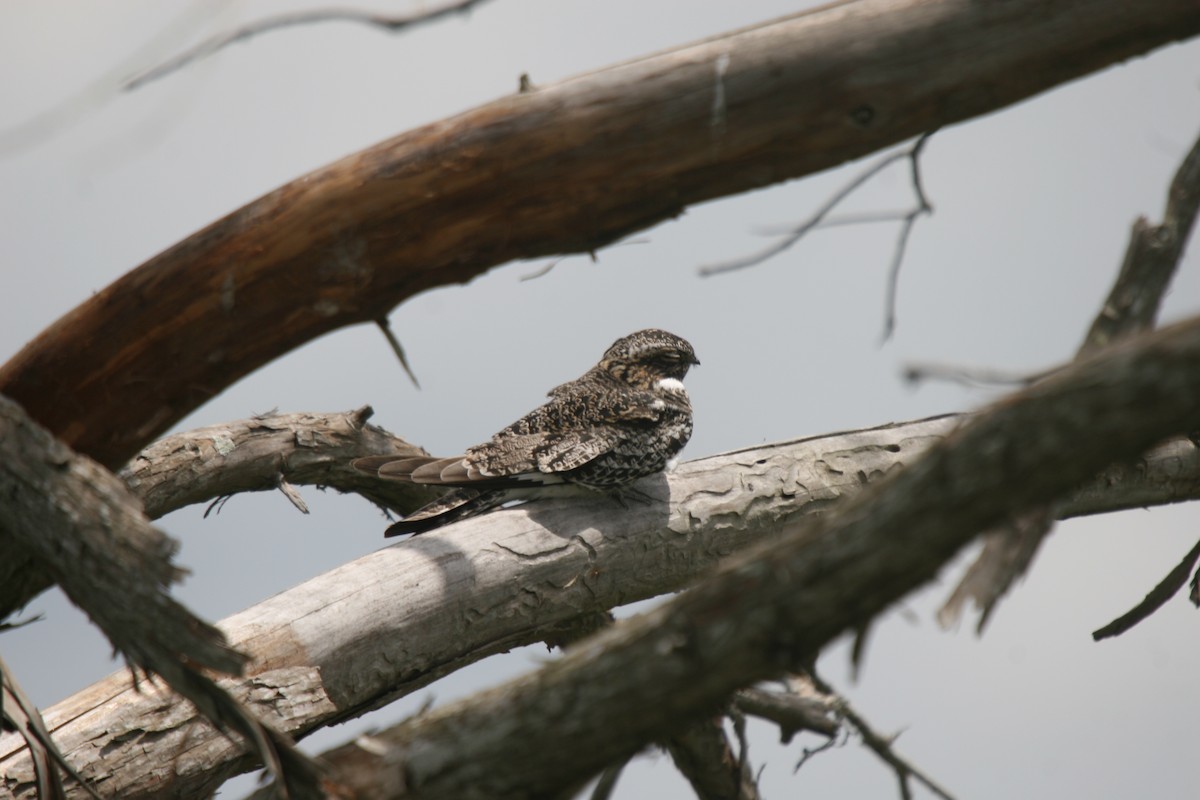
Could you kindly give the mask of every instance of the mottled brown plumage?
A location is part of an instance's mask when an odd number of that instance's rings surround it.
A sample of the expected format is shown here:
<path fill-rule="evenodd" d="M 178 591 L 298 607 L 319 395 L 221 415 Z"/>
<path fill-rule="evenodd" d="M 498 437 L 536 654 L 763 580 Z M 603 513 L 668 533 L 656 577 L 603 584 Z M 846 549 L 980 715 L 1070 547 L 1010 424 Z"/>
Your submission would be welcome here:
<path fill-rule="evenodd" d="M 579 378 L 550 390 L 549 401 L 459 457 L 441 459 L 376 457 L 355 460 L 355 468 L 395 480 L 457 488 L 391 526 L 385 536 L 421 532 L 516 501 L 546 493 L 547 487 L 573 485 L 615 493 L 642 477 L 659 472 L 685 446 L 692 432 L 692 408 L 682 380 L 692 365 L 699 363 L 688 341 L 659 329 L 646 329 L 619 339 L 607 350 L 599 363 Z"/>

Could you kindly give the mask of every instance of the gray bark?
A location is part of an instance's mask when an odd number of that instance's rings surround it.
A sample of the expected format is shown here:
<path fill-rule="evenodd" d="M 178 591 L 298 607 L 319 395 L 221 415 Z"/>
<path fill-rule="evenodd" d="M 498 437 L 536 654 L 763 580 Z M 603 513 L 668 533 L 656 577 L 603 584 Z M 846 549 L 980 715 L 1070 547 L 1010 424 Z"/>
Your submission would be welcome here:
<path fill-rule="evenodd" d="M 782 533 L 729 560 L 715 574 L 651 612 L 615 624 L 533 673 L 372 735 L 371 748 L 353 773 L 331 775 L 333 782 L 367 797 L 378 784 L 399 788 L 398 798 L 542 798 L 595 773 L 635 748 L 715 711 L 737 688 L 782 674 L 810 660 L 837 635 L 858 629 L 904 595 L 928 581 L 978 533 L 1029 509 L 1050 503 L 1114 459 L 1132 459 L 1161 439 L 1200 424 L 1200 317 L 1108 350 L 981 412 L 907 466 L 863 490 L 829 515 L 776 523 Z"/>
<path fill-rule="evenodd" d="M 230 683 L 235 695 L 248 697 L 256 714 L 280 730 L 298 735 L 370 711 L 483 657 L 552 636 L 573 618 L 682 588 L 713 569 L 720 560 L 777 534 L 787 523 L 823 513 L 913 461 L 957 427 L 964 418 L 949 416 L 751 448 L 681 464 L 672 474 L 645 480 L 641 485 L 657 502 L 625 509 L 595 496 L 542 502 L 528 509 L 503 510 L 384 548 L 291 589 L 218 624 L 232 645 L 250 656 L 245 678 Z M 118 672 L 48 710 L 44 716 L 61 749 L 85 776 L 103 775 L 110 790 L 122 797 L 186 796 L 213 780 L 253 766 L 241 749 L 203 723 L 186 704 L 167 705 L 161 695 L 134 692 L 127 675 Z M 1165 444 L 1144 459 L 1145 469 L 1108 472 L 1063 506 L 1073 515 L 1130 507 L 1200 496 L 1200 459 L 1190 442 Z M 0 796 L 30 797 L 33 770 L 17 736 L 0 738 L 0 773 L 8 777 Z M 168 769 L 186 741 L 190 761 L 172 777 Z"/>

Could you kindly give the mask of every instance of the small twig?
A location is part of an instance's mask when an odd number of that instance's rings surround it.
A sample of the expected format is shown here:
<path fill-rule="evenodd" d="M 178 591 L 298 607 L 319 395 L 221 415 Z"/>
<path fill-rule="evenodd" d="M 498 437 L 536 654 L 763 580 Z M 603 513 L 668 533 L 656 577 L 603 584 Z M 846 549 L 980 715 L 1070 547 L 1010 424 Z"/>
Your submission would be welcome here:
<path fill-rule="evenodd" d="M 1032 373 L 1024 373 L 979 367 L 948 365 L 916 362 L 905 366 L 902 374 L 905 381 L 915 384 L 928 380 L 938 380 L 957 383 L 970 388 L 992 388 L 1011 389 L 1024 388 L 1062 370 L 1063 366 Z"/>
<path fill-rule="evenodd" d="M 230 494 L 217 497 L 207 506 L 203 515 L 203 519 L 207 519 L 211 513 L 220 514 L 226 502 L 234 496 Z"/>
<path fill-rule="evenodd" d="M 1160 608 L 1184 586 L 1200 558 L 1200 542 L 1198 542 L 1171 571 L 1132 609 L 1106 625 L 1093 632 L 1092 636 L 1095 641 L 1117 636 L 1125 632 L 1148 617 Z M 1197 578 L 1193 578 L 1192 585 L 1193 604 L 1195 601 Z M 1195 574 L 1200 577 L 1200 571 Z"/>
<path fill-rule="evenodd" d="M 888 737 L 877 733 L 868 722 L 853 709 L 848 700 L 815 674 L 809 674 L 813 684 L 822 692 L 839 698 L 839 712 L 846 722 L 858 732 L 864 744 L 893 769 L 897 777 L 901 797 L 905 800 L 911 800 L 912 794 L 908 779 L 913 778 L 944 800 L 955 800 L 952 795 L 929 777 L 895 752 L 892 746 L 898 734 Z"/>
<path fill-rule="evenodd" d="M 896 316 L 896 299 L 898 288 L 899 273 L 910 235 L 918 217 L 925 214 L 931 214 L 933 210 L 925 192 L 920 171 L 919 157 L 933 131 L 924 134 L 918 138 L 908 153 L 912 185 L 918 203 L 906 214 L 899 232 L 896 246 L 888 273 L 887 294 L 885 305 L 885 320 L 882 340 L 886 342 L 894 332 Z"/>
<path fill-rule="evenodd" d="M 404 349 L 392 330 L 388 318 L 385 316 L 375 320 L 376 326 L 381 330 L 399 361 L 402 367 L 412 382 L 415 388 L 420 389 L 420 385 L 407 360 Z"/>
<path fill-rule="evenodd" d="M 746 727 L 746 716 L 733 704 L 728 711 L 728 716 L 732 723 L 735 735 L 739 744 L 736 772 L 738 776 L 747 775 L 749 750 L 749 746 Z M 741 795 L 741 783 L 739 780 L 738 785 L 739 798 Z"/>
<path fill-rule="evenodd" d="M 487 0 L 456 0 L 422 12 L 400 15 L 385 15 L 368 12 L 333 8 L 283 14 L 266 18 L 209 38 L 169 60 L 126 81 L 122 88 L 127 91 L 138 89 L 146 84 L 179 70 L 236 42 L 246 40 L 260 34 L 293 26 L 338 21 L 354 22 L 382 28 L 392 32 L 436 21 L 449 15 L 465 13 Z"/>
<path fill-rule="evenodd" d="M 534 272 L 521 276 L 519 280 L 523 282 L 540 278 L 547 274 L 565 258 L 564 256 L 552 260 L 540 269 Z"/>
<path fill-rule="evenodd" d="M 631 759 L 627 757 L 615 764 L 608 766 L 601 772 L 599 780 L 593 790 L 590 800 L 610 800 L 622 771 Z"/>
<path fill-rule="evenodd" d="M 827 741 L 816 747 L 812 748 L 804 748 L 800 758 L 794 766 L 793 773 L 798 772 L 805 763 L 813 757 L 819 754 L 834 748 L 844 746 L 848 739 L 848 730 L 843 727 L 836 736 L 831 737 Z"/>
<path fill-rule="evenodd" d="M 65 787 L 56 769 L 61 770 L 80 785 L 94 800 L 101 800 L 100 796 L 90 784 L 84 780 L 68 761 L 53 740 L 39 710 L 23 691 L 2 659 L 0 659 L 0 723 L 0 730 L 14 730 L 24 739 L 29 750 L 34 767 L 38 798 L 53 798 L 66 797 Z"/>
<path fill-rule="evenodd" d="M 521 276 L 519 280 L 523 282 L 540 278 L 547 274 L 564 260 L 580 253 L 574 253 L 561 256 L 550 261 L 543 267 L 531 273 Z M 646 244 L 650 242 L 650 239 L 644 238 L 638 238 L 634 239 L 626 239 L 608 246 L 611 248 L 633 245 Z M 595 250 L 590 250 L 586 252 L 593 264 L 598 262 L 598 257 Z"/>
<path fill-rule="evenodd" d="M 305 502 L 295 487 L 288 483 L 282 474 L 277 474 L 277 487 L 286 498 L 303 514 L 310 514 L 309 510 Z"/>
<path fill-rule="evenodd" d="M 814 227 L 819 229 L 868 224 L 903 221 L 909 213 L 908 209 L 895 211 L 869 212 L 829 216 Z M 754 232 L 766 236 L 776 236 L 787 235 L 793 230 L 793 226 L 763 226 Z"/>
<path fill-rule="evenodd" d="M 832 210 L 867 181 L 895 162 L 906 159 L 910 161 L 914 178 L 913 186 L 917 197 L 917 205 L 903 215 L 904 225 L 901 231 L 897 253 L 893 258 L 892 271 L 894 280 L 911 227 L 917 216 L 932 211 L 932 207 L 928 202 L 919 177 L 919 156 L 925 144 L 935 131 L 931 131 L 920 135 L 909 148 L 887 155 L 860 174 L 839 190 L 806 221 L 792 230 L 782 240 L 747 257 L 705 266 L 699 269 L 699 274 L 704 277 L 737 270 L 757 265 L 789 249 L 812 230 L 822 225 Z M 865 219 L 867 223 L 876 219 Z"/>

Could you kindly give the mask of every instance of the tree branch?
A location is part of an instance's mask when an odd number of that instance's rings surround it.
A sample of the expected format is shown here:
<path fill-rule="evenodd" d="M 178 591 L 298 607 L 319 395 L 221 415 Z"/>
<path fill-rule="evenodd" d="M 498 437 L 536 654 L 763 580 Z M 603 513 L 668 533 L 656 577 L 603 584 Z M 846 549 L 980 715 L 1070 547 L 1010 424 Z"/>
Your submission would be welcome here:
<path fill-rule="evenodd" d="M 393 33 L 409 28 L 437 21 L 448 16 L 467 13 L 487 0 L 455 0 L 412 14 L 390 15 L 336 8 L 310 10 L 271 16 L 209 38 L 165 62 L 126 81 L 123 89 L 134 90 L 186 67 L 195 62 L 211 55 L 232 44 L 269 32 L 301 25 L 343 21 L 358 23 L 380 28 Z"/>
<path fill-rule="evenodd" d="M 342 492 L 355 492 L 384 508 L 404 513 L 432 500 L 436 493 L 430 489 L 370 477 L 350 466 L 353 459 L 370 455 L 427 455 L 427 451 L 366 422 L 374 413 L 369 405 L 352 412 L 323 414 L 307 413 L 261 415 L 172 435 L 144 449 L 119 475 L 142 501 L 147 515 L 153 520 L 186 505 L 201 503 L 241 492 L 275 490 L 281 477 L 293 484 L 327 486 Z"/>
<path fill-rule="evenodd" d="M 1038 0 L 980 4 L 949 0 L 861 0 L 831 5 L 511 96 L 381 143 L 293 182 L 236 211 L 135 269 L 59 320 L 0 369 L 0 392 L 13 397 L 65 443 L 111 468 L 119 467 L 169 426 L 239 378 L 284 353 L 338 327 L 377 320 L 398 303 L 428 288 L 460 282 L 512 259 L 589 251 L 677 215 L 687 206 L 826 169 L 930 130 L 1001 108 L 1076 77 L 1200 32 L 1200 13 L 1193 0 L 1105 0 L 1049 5 Z M 496 217 L 495 197 L 504 195 L 508 214 Z"/>
<path fill-rule="evenodd" d="M 1119 339 L 1154 327 L 1161 302 L 1176 271 L 1200 208 L 1200 137 L 1178 167 L 1169 189 L 1162 223 L 1153 226 L 1144 216 L 1134 222 L 1128 247 L 1117 278 L 1100 312 L 1095 319 L 1080 349 L 1080 354 L 1089 354 Z"/>
<path fill-rule="evenodd" d="M 40 577 L 21 577 L 14 590 L 6 580 L 1 586 L 7 604 L 0 609 L 2 618 L 30 599 L 25 594 L 46 588 L 37 579 L 56 582 L 76 606 L 81 607 L 134 669 L 157 675 L 219 727 L 243 737 L 283 782 L 284 795 L 315 798 L 315 768 L 283 737 L 265 727 L 202 670 L 239 675 L 246 658 L 228 646 L 222 634 L 172 599 L 165 589 L 183 574 L 172 562 L 177 544 L 147 522 L 138 502 L 115 476 L 85 457 L 75 454 L 28 418 L 16 404 L 0 396 L 0 528 L 1 549 L 9 555 L 0 571 L 22 570 Z M 119 673 L 119 681 L 128 686 L 130 673 Z"/>
<path fill-rule="evenodd" d="M 897 777 L 899 792 L 902 800 L 912 800 L 910 778 L 915 779 L 931 792 L 944 800 L 956 800 L 953 796 L 935 781 L 895 752 L 893 745 L 897 736 L 884 736 L 875 731 L 872 725 L 853 708 L 847 699 L 813 673 L 810 678 L 818 689 L 836 700 L 839 715 L 858 733 L 866 747 L 893 769 Z"/>
<path fill-rule="evenodd" d="M 525 797 L 553 792 L 636 748 L 705 715 L 738 687 L 771 677 L 811 659 L 834 637 L 859 627 L 907 593 L 928 581 L 976 535 L 1006 518 L 1049 503 L 1111 461 L 1131 459 L 1162 438 L 1200 424 L 1200 318 L 1109 349 L 978 414 L 917 461 L 867 489 L 831 514 L 786 523 L 786 531 L 723 565 L 715 575 L 652 612 L 615 624 L 536 672 L 376 734 L 373 738 L 388 745 L 375 758 L 375 768 L 394 777 L 413 798 Z"/>
<path fill-rule="evenodd" d="M 961 424 L 964 418 L 950 416 L 741 450 L 681 464 L 668 478 L 647 479 L 640 486 L 659 501 L 618 513 L 607 499 L 543 501 L 523 510 L 500 511 L 387 547 L 280 594 L 219 624 L 232 644 L 253 657 L 235 688 L 242 696 L 263 697 L 254 710 L 281 730 L 298 735 L 375 709 L 487 655 L 548 638 L 570 620 L 683 587 L 710 571 L 718 559 L 750 546 L 784 523 L 825 511 L 913 461 Z M 136 693 L 118 673 L 48 710 L 45 716 L 58 744 L 86 778 L 95 776 L 95 754 L 104 751 L 106 783 L 125 797 L 152 797 L 163 785 L 139 783 L 163 772 L 140 768 L 173 760 L 187 730 L 189 773 L 174 780 L 180 791 L 253 766 L 236 747 L 193 718 L 187 706 L 173 706 L 169 721 L 163 718 L 163 698 Z M 1064 515 L 1081 515 L 1200 497 L 1200 457 L 1192 443 L 1181 439 L 1150 451 L 1138 469 L 1107 471 L 1058 507 Z M 16 737 L 0 739 L 0 773 L 13 776 L 15 797 L 28 797 L 33 770 Z M 156 733 L 138 738 L 122 736 L 130 730 Z"/>
<path fill-rule="evenodd" d="M 1159 307 L 1176 270 L 1200 207 L 1200 137 L 1180 165 L 1170 186 L 1163 223 L 1152 227 L 1143 216 L 1136 220 L 1123 264 L 1106 301 L 1076 354 L 1081 359 L 1132 335 L 1154 327 Z M 969 599 L 981 610 L 976 632 L 981 633 L 999 600 L 1030 567 L 1040 544 L 1053 528 L 1053 509 L 1033 509 L 988 534 L 982 551 L 937 615 L 943 627 L 957 623 Z M 1123 630 L 1118 623 L 1137 624 L 1139 612 L 1152 613 L 1153 609 L 1145 603 L 1105 628 L 1106 635 L 1115 635 Z M 1041 372 L 1035 379 L 1043 379 L 1054 374 L 1055 370 Z"/>

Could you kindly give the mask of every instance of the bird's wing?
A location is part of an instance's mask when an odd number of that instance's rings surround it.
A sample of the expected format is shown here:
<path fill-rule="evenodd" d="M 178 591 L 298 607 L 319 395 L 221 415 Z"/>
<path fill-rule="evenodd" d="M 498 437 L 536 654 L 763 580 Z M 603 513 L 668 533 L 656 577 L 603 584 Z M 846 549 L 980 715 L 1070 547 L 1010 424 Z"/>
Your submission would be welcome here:
<path fill-rule="evenodd" d="M 414 483 L 492 489 L 562 482 L 559 473 L 575 469 L 612 450 L 627 435 L 623 426 L 657 423 L 663 411 L 662 401 L 649 392 L 633 391 L 610 395 L 599 401 L 571 390 L 554 394 L 551 401 L 527 415 L 495 436 L 491 441 L 468 449 L 465 455 L 450 458 L 416 457 L 391 458 L 384 456 L 362 458 L 354 462 L 356 468 L 376 473 L 381 477 Z"/>

